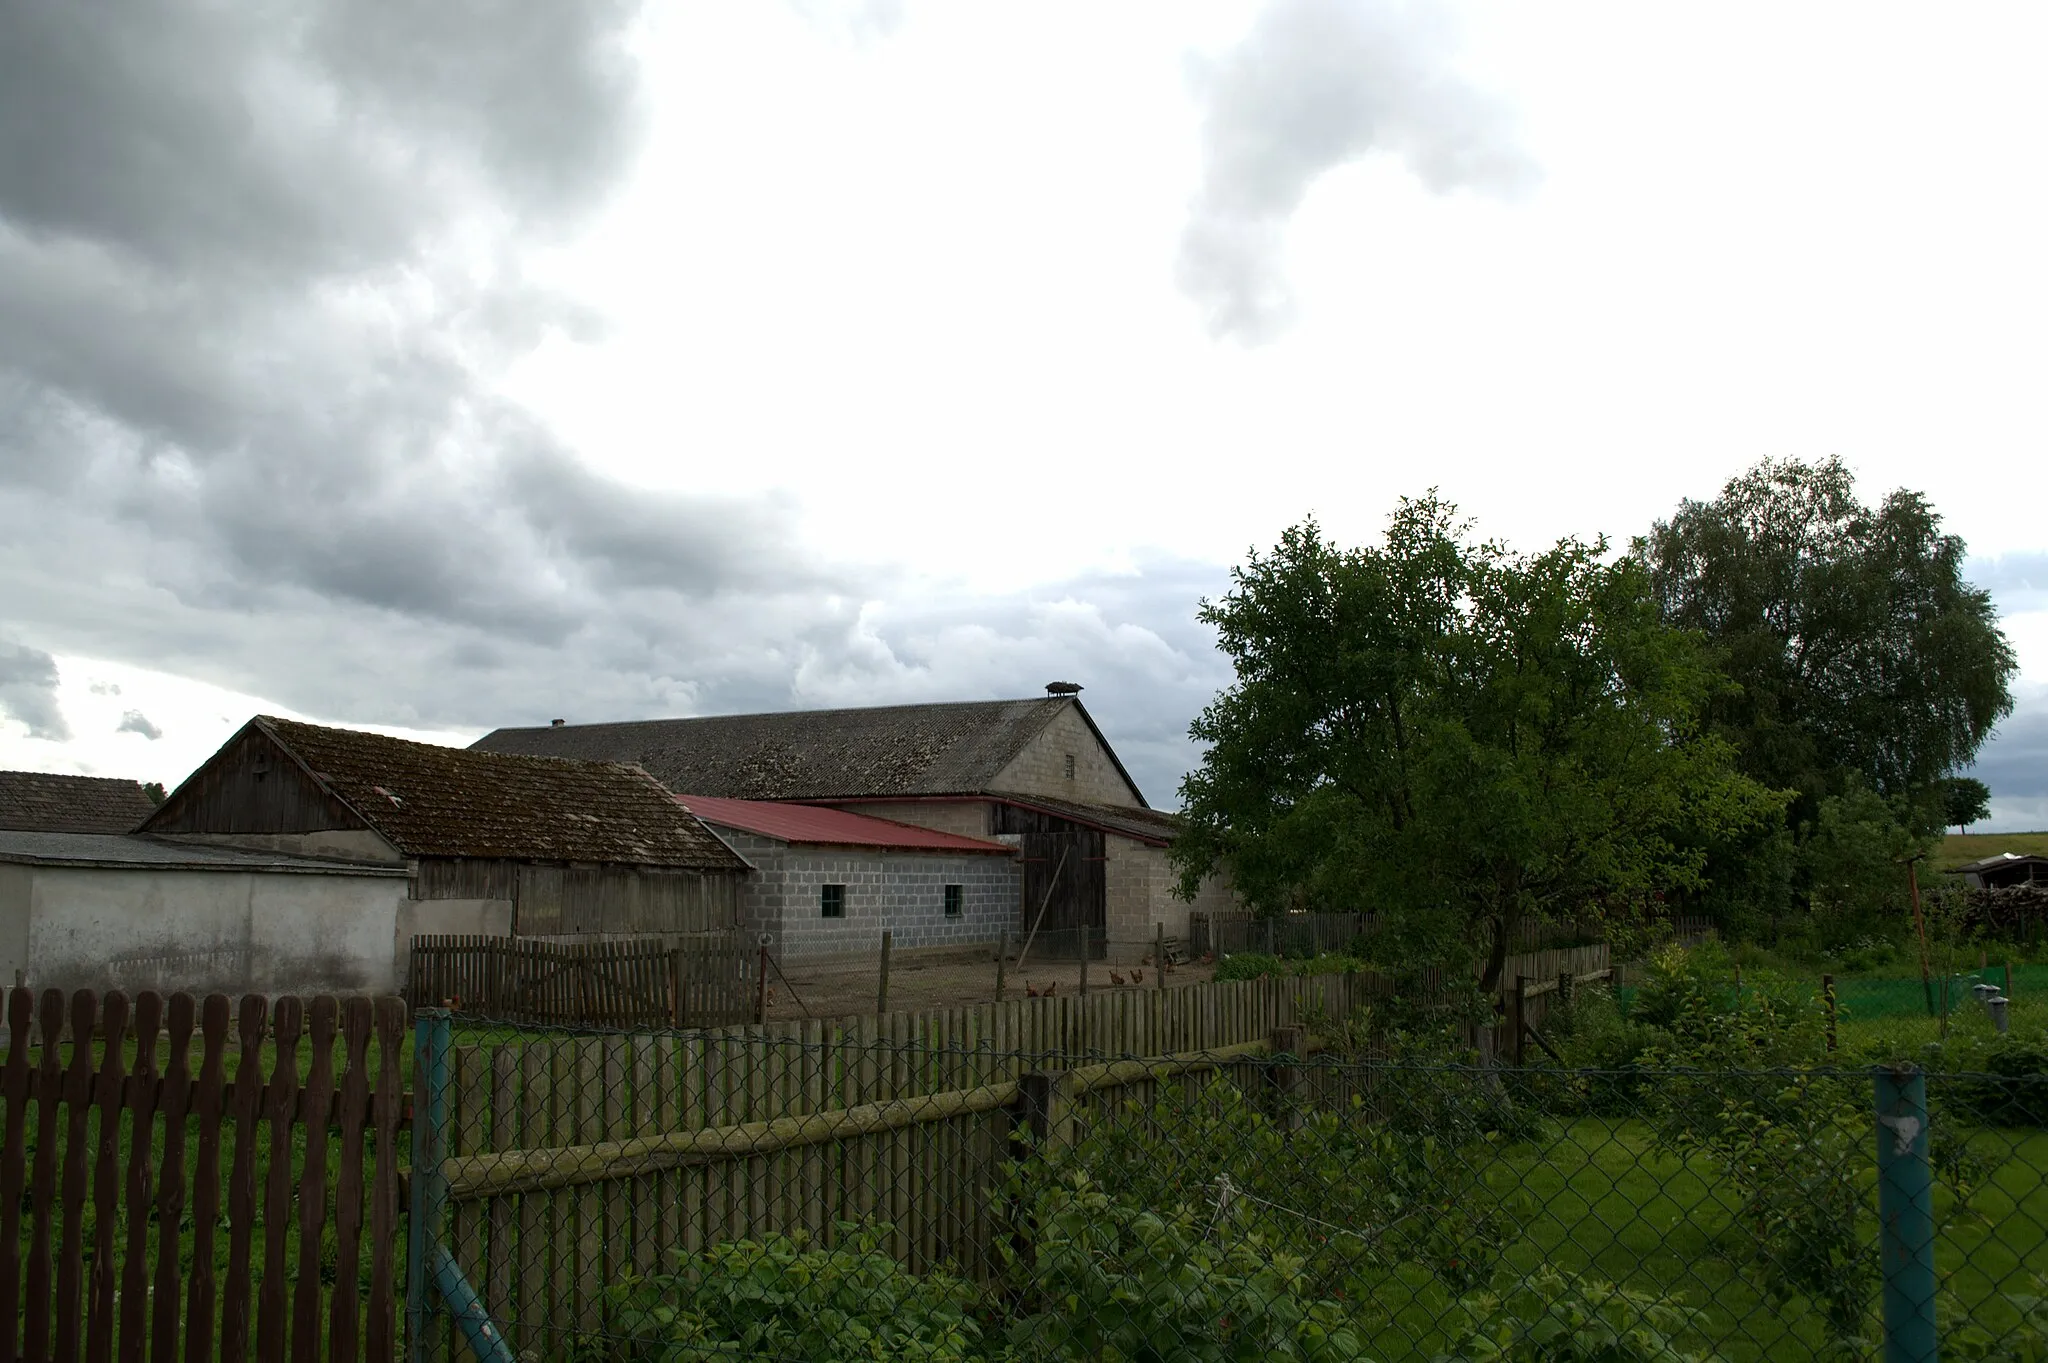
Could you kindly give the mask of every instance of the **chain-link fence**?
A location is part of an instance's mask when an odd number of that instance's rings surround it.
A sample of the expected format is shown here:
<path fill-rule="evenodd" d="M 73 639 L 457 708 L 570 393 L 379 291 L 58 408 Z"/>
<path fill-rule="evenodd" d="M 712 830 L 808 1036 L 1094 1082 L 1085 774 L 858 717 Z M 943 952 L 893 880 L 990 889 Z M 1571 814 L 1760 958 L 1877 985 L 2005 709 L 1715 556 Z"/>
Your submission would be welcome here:
<path fill-rule="evenodd" d="M 998 1048 L 994 1038 L 882 1035 L 867 1023 L 846 1034 L 495 1032 L 427 1013 L 416 1063 L 413 1323 L 423 1356 L 556 1359 L 1790 1359 L 1876 1356 L 2037 1359 L 2048 1345 L 2048 1077 L 1875 1072 L 1507 1069 L 1326 1049 L 1298 1027 L 1219 1049 L 1131 1059 Z"/>

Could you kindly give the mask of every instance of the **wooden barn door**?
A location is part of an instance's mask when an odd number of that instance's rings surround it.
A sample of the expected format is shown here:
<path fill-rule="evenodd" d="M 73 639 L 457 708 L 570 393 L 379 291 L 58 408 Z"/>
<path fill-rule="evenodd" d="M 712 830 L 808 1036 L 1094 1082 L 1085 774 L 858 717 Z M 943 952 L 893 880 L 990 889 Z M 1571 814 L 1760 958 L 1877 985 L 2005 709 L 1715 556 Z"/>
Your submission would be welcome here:
<path fill-rule="evenodd" d="M 1104 835 L 1098 831 L 1066 825 L 1058 828 L 1027 829 L 1023 835 L 1023 897 L 1027 933 L 1035 919 L 1039 924 L 1032 952 L 1036 956 L 1079 958 L 1084 929 L 1089 928 L 1093 959 L 1101 959 L 1106 949 L 1106 891 Z"/>

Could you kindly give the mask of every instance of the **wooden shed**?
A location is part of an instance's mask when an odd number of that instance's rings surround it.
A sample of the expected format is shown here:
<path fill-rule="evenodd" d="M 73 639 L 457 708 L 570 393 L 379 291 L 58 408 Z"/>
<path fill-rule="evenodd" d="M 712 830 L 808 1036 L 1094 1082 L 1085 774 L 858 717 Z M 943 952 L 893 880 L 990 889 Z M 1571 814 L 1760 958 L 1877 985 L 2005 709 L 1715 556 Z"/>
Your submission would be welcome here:
<path fill-rule="evenodd" d="M 443 911 L 421 916 L 416 932 L 501 931 L 532 936 L 701 932 L 738 925 L 740 885 L 752 868 L 643 770 L 633 765 L 457 749 L 271 717 L 252 719 L 151 814 L 140 831 L 164 838 L 332 858 L 409 863 L 411 899 Z"/>

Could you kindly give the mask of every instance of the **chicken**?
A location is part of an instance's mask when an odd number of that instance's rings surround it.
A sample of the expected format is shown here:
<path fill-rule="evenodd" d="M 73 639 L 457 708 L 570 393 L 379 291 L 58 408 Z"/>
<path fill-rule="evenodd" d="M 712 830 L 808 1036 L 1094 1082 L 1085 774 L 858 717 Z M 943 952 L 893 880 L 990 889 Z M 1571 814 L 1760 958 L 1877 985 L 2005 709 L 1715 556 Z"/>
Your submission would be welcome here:
<path fill-rule="evenodd" d="M 1113 986 L 1118 987 L 1122 987 L 1128 982 L 1125 977 L 1113 968 L 1109 972 L 1109 977 Z"/>
<path fill-rule="evenodd" d="M 1041 996 L 1049 998 L 1055 995 L 1057 987 L 1057 981 L 1054 981 L 1046 987 Z"/>
<path fill-rule="evenodd" d="M 1025 983 L 1025 992 L 1027 997 L 1032 998 L 1040 997 L 1039 991 L 1032 986 L 1028 980 Z"/>
<path fill-rule="evenodd" d="M 1141 968 L 1134 968 L 1132 974 L 1132 982 L 1135 984 L 1143 984 L 1143 972 Z"/>

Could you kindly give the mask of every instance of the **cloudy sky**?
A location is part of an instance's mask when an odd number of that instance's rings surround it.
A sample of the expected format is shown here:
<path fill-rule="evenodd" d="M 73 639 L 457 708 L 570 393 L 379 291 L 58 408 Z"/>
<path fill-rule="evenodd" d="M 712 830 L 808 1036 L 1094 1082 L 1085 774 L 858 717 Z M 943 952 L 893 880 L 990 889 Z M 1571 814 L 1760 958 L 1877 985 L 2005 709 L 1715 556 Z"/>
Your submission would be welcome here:
<path fill-rule="evenodd" d="M 1982 759 L 2000 827 L 2048 828 L 2048 551 L 2032 501 L 2047 452 L 2048 203 L 2037 177 L 2048 90 L 2035 74 L 2048 20 L 2040 6 L 1542 4 L 1361 0 L 941 0 L 750 0 L 96 5 L 26 0 L 0 16 L 0 765 L 175 781 L 258 709 L 461 741 L 500 724 L 1031 694 L 1047 679 L 1075 679 L 1156 804 L 1173 802 L 1190 717 L 1228 676 L 1192 614 L 1245 552 L 1311 511 L 1342 541 L 1374 536 L 1395 497 L 1437 484 L 1491 532 L 1529 545 L 1567 533 L 1628 535 L 1765 455 L 1844 456 L 1872 499 L 1899 484 L 1925 490 L 1967 541 L 2023 661 L 2020 707 Z"/>

